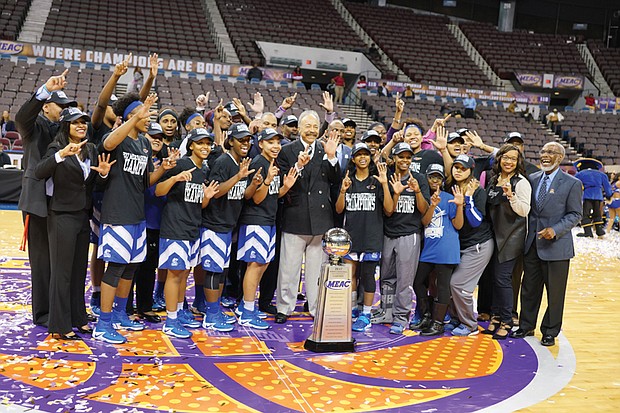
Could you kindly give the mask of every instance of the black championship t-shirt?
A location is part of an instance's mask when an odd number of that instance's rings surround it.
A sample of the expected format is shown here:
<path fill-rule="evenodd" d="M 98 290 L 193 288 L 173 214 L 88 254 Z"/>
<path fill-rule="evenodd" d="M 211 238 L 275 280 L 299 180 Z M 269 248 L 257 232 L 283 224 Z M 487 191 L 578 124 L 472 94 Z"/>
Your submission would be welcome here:
<path fill-rule="evenodd" d="M 178 240 L 195 240 L 199 238 L 200 232 L 199 228 L 201 223 L 202 215 L 202 205 L 204 194 L 202 185 L 207 180 L 206 167 L 198 168 L 189 157 L 183 157 L 177 161 L 175 168 L 166 172 L 160 183 L 182 172 L 196 167 L 192 174 L 192 178 L 190 181 L 176 182 L 167 195 L 167 201 L 163 210 L 160 235 L 163 238 Z"/>
<path fill-rule="evenodd" d="M 243 208 L 239 222 L 245 225 L 253 225 L 270 226 L 275 225 L 276 216 L 278 205 L 278 196 L 281 184 L 281 177 L 277 174 L 269 186 L 267 195 L 263 201 L 259 204 L 255 204 L 252 199 L 247 200 Z M 256 172 L 262 167 L 261 175 L 266 178 L 270 166 L 270 162 L 263 155 L 259 154 L 253 160 L 250 166 L 250 170 L 254 169 Z M 248 182 L 251 182 L 254 173 L 248 177 Z"/>
<path fill-rule="evenodd" d="M 487 196 L 486 192 L 482 187 L 477 188 L 472 197 L 475 206 L 479 214 L 483 217 L 482 223 L 477 227 L 472 227 L 467 218 L 467 214 L 466 212 L 463 226 L 459 231 L 460 248 L 463 250 L 474 245 L 482 243 L 487 241 L 493 237 L 493 234 L 491 226 L 489 222 L 485 217 L 486 213 L 486 208 Z M 465 206 L 464 212 L 467 211 L 468 206 Z"/>
<path fill-rule="evenodd" d="M 92 123 L 89 123 L 88 133 L 89 141 L 97 146 L 102 142 L 104 136 L 108 134 L 112 129 L 103 122 L 102 121 L 98 129 L 93 127 Z"/>
<path fill-rule="evenodd" d="M 110 151 L 110 162 L 116 160 L 109 173 L 102 209 L 101 224 L 122 225 L 136 224 L 145 220 L 144 203 L 144 192 L 149 186 L 149 172 L 153 170 L 151 151 L 151 144 L 144 135 L 139 134 L 135 140 L 127 136 L 114 150 Z"/>
<path fill-rule="evenodd" d="M 474 169 L 473 174 L 476 179 L 479 179 L 483 172 L 491 170 L 493 165 L 494 160 L 494 156 L 491 155 L 487 156 L 480 156 L 473 158 L 475 162 L 475 166 Z"/>
<path fill-rule="evenodd" d="M 438 151 L 432 150 L 422 150 L 413 155 L 412 162 L 410 166 L 410 171 L 418 173 L 425 174 L 428 165 L 433 164 L 438 164 L 443 165 L 443 159 L 441 155 Z"/>
<path fill-rule="evenodd" d="M 202 226 L 216 232 L 224 233 L 232 231 L 238 220 L 243 206 L 245 190 L 247 185 L 247 177 L 238 182 L 224 195 L 219 198 L 215 198 L 211 199 L 208 207 L 203 210 L 202 217 Z M 220 183 L 224 183 L 239 172 L 239 165 L 230 154 L 224 154 L 217 159 L 214 163 L 209 176 L 210 181 L 216 181 Z"/>
<path fill-rule="evenodd" d="M 384 232 L 387 237 L 392 238 L 397 238 L 403 236 L 407 236 L 416 233 L 421 233 L 422 227 L 421 220 L 422 214 L 418 211 L 415 193 L 407 187 L 400 195 L 393 214 L 389 217 L 384 217 Z M 429 202 L 430 199 L 428 181 L 424 175 L 412 172 L 411 175 L 418 181 L 423 197 Z M 403 185 L 407 186 L 409 176 L 407 175 L 401 181 Z"/>
<path fill-rule="evenodd" d="M 370 175 L 365 181 L 360 181 L 353 175 L 351 186 L 345 194 L 345 210 L 344 227 L 350 234 L 352 241 L 351 252 L 361 253 L 366 252 L 381 252 L 383 244 L 383 189 L 380 183 Z"/>

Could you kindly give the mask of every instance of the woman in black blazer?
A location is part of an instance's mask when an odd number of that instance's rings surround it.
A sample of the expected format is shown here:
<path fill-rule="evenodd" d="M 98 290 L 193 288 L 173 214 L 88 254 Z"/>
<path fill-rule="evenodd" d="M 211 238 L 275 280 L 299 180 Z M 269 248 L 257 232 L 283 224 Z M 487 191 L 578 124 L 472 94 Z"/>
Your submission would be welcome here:
<path fill-rule="evenodd" d="M 87 141 L 87 131 L 90 118 L 78 109 L 73 107 L 62 110 L 60 120 L 60 128 L 53 142 L 48 146 L 46 154 L 35 169 L 35 174 L 38 179 L 46 179 L 46 192 L 48 196 L 48 231 L 51 267 L 50 292 L 50 302 L 48 330 L 56 339 L 81 339 L 73 330 L 73 326 L 86 335 L 92 331 L 88 325 L 86 313 L 84 295 L 89 243 L 89 215 L 92 203 L 91 194 L 96 179 L 105 179 L 110 169 L 109 156 L 98 155 L 95 146 Z"/>

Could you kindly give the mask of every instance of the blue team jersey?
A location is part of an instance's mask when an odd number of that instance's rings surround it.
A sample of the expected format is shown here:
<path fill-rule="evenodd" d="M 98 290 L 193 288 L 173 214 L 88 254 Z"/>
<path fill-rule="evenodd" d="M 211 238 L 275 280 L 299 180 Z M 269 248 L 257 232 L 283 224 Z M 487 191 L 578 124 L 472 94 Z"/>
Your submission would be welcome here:
<path fill-rule="evenodd" d="M 453 195 L 443 191 L 440 192 L 441 201 L 434 211 L 432 220 L 424 231 L 424 246 L 420 258 L 420 262 L 424 262 L 438 264 L 460 264 L 460 250 L 459 233 L 453 226 L 452 221 L 456 216 L 457 208 L 455 204 L 447 201 L 454 199 Z"/>

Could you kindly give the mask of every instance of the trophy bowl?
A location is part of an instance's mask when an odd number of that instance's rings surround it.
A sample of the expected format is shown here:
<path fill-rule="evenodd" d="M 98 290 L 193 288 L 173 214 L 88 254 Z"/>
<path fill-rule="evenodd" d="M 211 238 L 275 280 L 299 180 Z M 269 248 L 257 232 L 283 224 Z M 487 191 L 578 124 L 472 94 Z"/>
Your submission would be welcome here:
<path fill-rule="evenodd" d="M 341 228 L 332 228 L 327 231 L 324 235 L 322 241 L 322 246 L 323 250 L 327 255 L 332 256 L 336 256 L 341 257 L 346 255 L 350 251 L 352 242 L 350 236 L 347 231 Z"/>

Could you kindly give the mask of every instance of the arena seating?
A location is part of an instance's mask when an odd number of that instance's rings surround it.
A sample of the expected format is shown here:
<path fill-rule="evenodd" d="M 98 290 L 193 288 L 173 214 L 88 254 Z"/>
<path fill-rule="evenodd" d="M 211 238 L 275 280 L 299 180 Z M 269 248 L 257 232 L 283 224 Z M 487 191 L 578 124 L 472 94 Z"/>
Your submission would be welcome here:
<path fill-rule="evenodd" d="M 452 131 L 462 128 L 476 130 L 486 143 L 498 147 L 503 144 L 503 139 L 508 132 L 515 131 L 522 133 L 526 141 L 526 158 L 532 162 L 538 159 L 538 150 L 547 142 L 554 139 L 553 135 L 536 121 L 529 122 L 517 115 L 506 112 L 503 106 L 499 101 L 491 105 L 487 106 L 479 104 L 476 110 L 483 119 L 450 118 L 446 124 L 448 129 Z M 427 129 L 431 127 L 435 119 L 441 117 L 440 112 L 441 102 L 423 100 L 425 99 L 405 100 L 405 109 L 402 119 L 415 118 L 423 121 Z M 367 96 L 365 103 L 367 109 L 387 124 L 391 122 L 394 111 L 394 99 L 380 96 Z M 480 154 L 475 149 L 471 153 Z"/>
<path fill-rule="evenodd" d="M 264 63 L 260 52 L 255 43 L 256 40 L 262 41 L 340 50 L 363 51 L 367 48 L 359 37 L 342 19 L 329 0 L 310 0 L 299 2 L 293 2 L 285 0 L 272 0 L 268 1 L 254 0 L 217 0 L 218 7 L 236 51 L 242 64 Z"/>
<path fill-rule="evenodd" d="M 205 11 L 201 0 L 178 0 L 173 3 L 163 0 L 155 0 L 145 3 L 116 0 L 75 2 L 71 1 L 53 0 L 51 10 L 43 33 L 42 42 L 67 46 L 70 45 L 101 50 L 111 50 L 125 52 L 158 53 L 163 57 L 172 57 L 195 58 L 216 61 L 220 61 L 214 40 L 210 34 L 212 24 Z"/>
<path fill-rule="evenodd" d="M 575 144 L 585 156 L 597 158 L 607 164 L 620 164 L 620 116 L 608 114 L 583 112 L 563 112 L 564 118 L 560 125 L 561 136 Z"/>
<path fill-rule="evenodd" d="M 615 96 L 620 96 L 620 48 L 608 48 L 599 40 L 590 40 L 587 44 L 593 56 L 603 75 L 613 92 Z"/>
<path fill-rule="evenodd" d="M 13 118 L 17 111 L 32 95 L 41 82 L 56 74 L 60 73 L 65 68 L 61 66 L 49 66 L 42 63 L 36 63 L 30 64 L 26 61 L 19 61 L 15 63 L 11 61 L 3 59 L 0 64 L 0 108 L 10 110 Z M 98 96 L 109 77 L 111 72 L 104 70 L 99 70 L 87 68 L 83 68 L 78 71 L 74 69 L 70 73 L 65 91 L 69 97 L 74 98 L 88 108 L 94 105 Z"/>
<path fill-rule="evenodd" d="M 537 73 L 555 73 L 588 75 L 588 70 L 575 45 L 567 43 L 567 37 L 548 34 L 531 33 L 520 30 L 516 30 L 510 33 L 500 32 L 491 24 L 479 23 L 460 23 L 459 27 L 499 77 L 505 79 L 511 79 L 515 70 L 529 71 Z"/>
<path fill-rule="evenodd" d="M 0 8 L 1 12 L 0 17 L 0 39 L 5 40 L 10 40 L 14 41 L 17 40 L 19 32 L 23 24 L 32 0 L 0 0 Z"/>
<path fill-rule="evenodd" d="M 410 10 L 401 8 L 379 7 L 347 2 L 346 7 L 358 22 L 376 43 L 405 74 L 414 81 L 436 84 L 473 87 L 492 87 L 491 81 L 471 60 L 463 48 L 449 31 L 446 25 L 449 21 L 447 17 L 419 15 Z"/>

